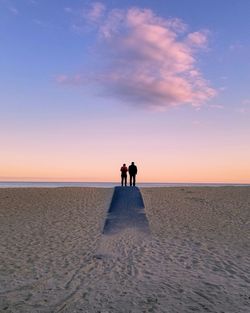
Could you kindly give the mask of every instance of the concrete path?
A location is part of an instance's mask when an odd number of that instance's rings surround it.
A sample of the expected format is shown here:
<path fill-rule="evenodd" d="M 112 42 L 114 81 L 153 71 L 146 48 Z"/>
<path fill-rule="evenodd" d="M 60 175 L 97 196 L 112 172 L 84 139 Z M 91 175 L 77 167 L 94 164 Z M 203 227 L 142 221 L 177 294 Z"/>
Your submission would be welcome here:
<path fill-rule="evenodd" d="M 140 231 L 146 233 L 150 233 L 148 221 L 144 211 L 144 205 L 142 197 L 139 188 L 135 187 L 115 187 L 114 193 L 108 213 L 108 215 L 104 225 L 103 234 L 115 234 L 120 232 L 128 228 L 135 228 Z"/>

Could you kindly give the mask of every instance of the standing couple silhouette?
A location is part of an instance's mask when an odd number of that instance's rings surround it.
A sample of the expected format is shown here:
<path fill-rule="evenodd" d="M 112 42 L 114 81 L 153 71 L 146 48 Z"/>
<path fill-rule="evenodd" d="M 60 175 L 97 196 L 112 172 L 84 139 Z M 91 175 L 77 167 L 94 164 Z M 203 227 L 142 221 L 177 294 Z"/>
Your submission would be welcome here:
<path fill-rule="evenodd" d="M 121 172 L 121 185 L 124 186 L 124 185 L 127 186 L 127 172 L 129 172 L 130 178 L 130 186 L 135 186 L 136 181 L 137 169 L 137 168 L 133 161 L 131 164 L 128 169 L 126 165 L 127 164 L 123 164 L 123 165 L 120 170 Z"/>

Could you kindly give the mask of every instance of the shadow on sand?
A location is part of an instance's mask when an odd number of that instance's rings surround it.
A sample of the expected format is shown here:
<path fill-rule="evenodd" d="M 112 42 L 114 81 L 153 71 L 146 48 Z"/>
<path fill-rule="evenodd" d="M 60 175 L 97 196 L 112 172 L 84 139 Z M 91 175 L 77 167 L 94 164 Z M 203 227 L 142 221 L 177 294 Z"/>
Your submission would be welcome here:
<path fill-rule="evenodd" d="M 114 193 L 108 213 L 108 215 L 104 225 L 103 234 L 114 234 L 119 232 L 127 228 L 136 228 L 136 229 L 149 234 L 150 233 L 149 224 L 146 216 L 144 210 L 144 205 L 142 197 L 139 188 L 135 187 L 115 187 Z"/>

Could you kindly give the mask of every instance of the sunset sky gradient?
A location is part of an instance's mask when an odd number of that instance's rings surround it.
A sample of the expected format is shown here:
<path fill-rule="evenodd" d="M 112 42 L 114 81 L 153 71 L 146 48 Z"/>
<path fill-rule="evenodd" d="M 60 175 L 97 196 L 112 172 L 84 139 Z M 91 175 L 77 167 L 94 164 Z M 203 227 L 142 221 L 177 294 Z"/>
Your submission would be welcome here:
<path fill-rule="evenodd" d="M 0 0 L 0 87 L 0 181 L 118 181 L 120 164 L 134 161 L 139 168 L 138 180 L 142 182 L 191 182 L 250 183 L 250 0 L 203 0 L 112 1 L 56 0 Z"/>

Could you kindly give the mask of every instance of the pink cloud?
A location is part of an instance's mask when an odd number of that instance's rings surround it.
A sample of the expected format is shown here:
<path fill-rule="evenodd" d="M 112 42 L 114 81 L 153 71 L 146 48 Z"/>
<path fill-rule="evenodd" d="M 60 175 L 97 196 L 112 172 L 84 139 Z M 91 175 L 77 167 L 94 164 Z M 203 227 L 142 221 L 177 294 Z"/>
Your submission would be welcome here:
<path fill-rule="evenodd" d="M 93 4 L 92 2 L 90 9 L 84 14 L 86 18 L 87 19 L 92 22 L 96 22 L 104 15 L 105 9 L 105 5 L 103 3 L 99 2 L 94 2 Z"/>
<path fill-rule="evenodd" d="M 63 75 L 59 75 L 56 77 L 56 81 L 61 84 L 62 84 L 69 81 L 69 77 L 66 75 L 65 75 L 61 74 Z"/>
<path fill-rule="evenodd" d="M 77 80 L 70 77 L 58 79 L 58 82 L 76 84 L 94 83 L 102 87 L 106 93 L 133 105 L 163 110 L 170 106 L 176 106 L 184 104 L 199 106 L 214 96 L 216 92 L 203 77 L 197 66 L 197 50 L 203 47 L 207 44 L 206 32 L 199 32 L 187 33 L 187 27 L 180 19 L 165 19 L 156 15 L 150 10 L 135 8 L 131 8 L 127 10 L 111 10 L 104 15 L 104 9 L 99 4 L 94 6 L 91 15 L 98 28 L 98 49 L 103 66 L 93 70 L 91 74 L 80 74 Z M 103 18 L 100 22 L 100 14 Z"/>
<path fill-rule="evenodd" d="M 188 41 L 188 44 L 198 47 L 205 47 L 207 44 L 207 37 L 208 31 L 201 31 L 197 32 L 189 33 L 187 37 Z"/>

